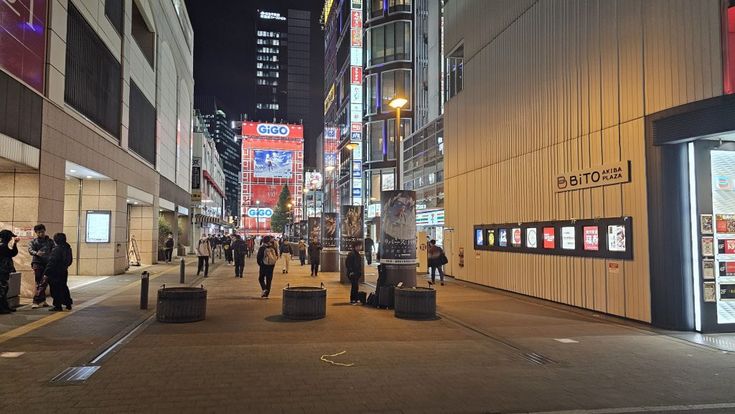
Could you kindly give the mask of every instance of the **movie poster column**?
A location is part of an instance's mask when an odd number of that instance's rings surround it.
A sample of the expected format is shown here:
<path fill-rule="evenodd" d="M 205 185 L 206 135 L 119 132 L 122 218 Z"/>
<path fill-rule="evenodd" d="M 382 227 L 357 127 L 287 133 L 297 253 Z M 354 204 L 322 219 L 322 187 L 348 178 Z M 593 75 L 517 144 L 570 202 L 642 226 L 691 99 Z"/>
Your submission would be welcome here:
<path fill-rule="evenodd" d="M 308 220 L 308 239 L 311 243 L 311 241 L 317 241 L 317 242 L 321 241 L 321 225 L 319 217 L 309 217 Z"/>
<path fill-rule="evenodd" d="M 323 246 L 325 250 L 336 250 L 337 246 L 338 232 L 338 217 L 337 213 L 324 213 L 322 217 L 323 217 L 322 231 L 322 240 Z"/>
<path fill-rule="evenodd" d="M 363 212 L 364 214 L 363 206 L 359 205 L 349 205 L 347 206 L 341 206 L 341 227 L 340 250 L 343 252 L 349 252 L 354 242 L 363 242 Z"/>
<path fill-rule="evenodd" d="M 307 220 L 301 220 L 300 223 L 300 233 L 301 239 L 305 240 L 308 244 L 309 239 L 308 235 Z"/>
<path fill-rule="evenodd" d="M 381 229 L 380 252 L 380 263 L 399 265 L 403 264 L 412 266 L 416 264 L 416 192 L 407 190 L 396 190 L 392 191 L 382 191 L 381 196 Z"/>

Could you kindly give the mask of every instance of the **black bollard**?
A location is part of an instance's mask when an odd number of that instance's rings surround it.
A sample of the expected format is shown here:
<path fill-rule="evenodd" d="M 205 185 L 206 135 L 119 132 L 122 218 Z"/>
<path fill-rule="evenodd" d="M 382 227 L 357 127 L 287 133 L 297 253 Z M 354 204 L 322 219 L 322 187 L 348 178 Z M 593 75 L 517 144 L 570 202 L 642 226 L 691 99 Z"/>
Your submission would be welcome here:
<path fill-rule="evenodd" d="M 183 257 L 180 260 L 180 284 L 184 284 L 185 282 L 185 261 Z"/>
<path fill-rule="evenodd" d="M 149 279 L 150 275 L 148 271 L 144 271 L 141 275 L 141 284 L 140 305 L 140 309 L 148 309 L 148 301 L 149 283 Z"/>

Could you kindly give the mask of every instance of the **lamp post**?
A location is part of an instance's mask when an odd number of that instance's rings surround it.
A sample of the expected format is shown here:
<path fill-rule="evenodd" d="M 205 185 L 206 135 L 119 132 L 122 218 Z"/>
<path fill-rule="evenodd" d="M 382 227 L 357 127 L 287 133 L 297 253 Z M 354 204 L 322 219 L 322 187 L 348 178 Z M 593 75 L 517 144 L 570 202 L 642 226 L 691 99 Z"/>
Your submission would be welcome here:
<path fill-rule="evenodd" d="M 401 140 L 400 133 L 400 123 L 401 119 L 400 116 L 401 110 L 409 101 L 405 98 L 399 97 L 397 96 L 392 99 L 389 104 L 392 108 L 396 109 L 396 125 L 395 132 L 394 149 L 396 161 L 395 180 L 395 189 L 398 190 L 402 189 L 401 171 L 400 140 Z"/>
<path fill-rule="evenodd" d="M 258 200 L 256 200 L 256 236 L 257 236 L 259 232 L 259 228 L 260 212 L 259 207 L 260 201 Z"/>

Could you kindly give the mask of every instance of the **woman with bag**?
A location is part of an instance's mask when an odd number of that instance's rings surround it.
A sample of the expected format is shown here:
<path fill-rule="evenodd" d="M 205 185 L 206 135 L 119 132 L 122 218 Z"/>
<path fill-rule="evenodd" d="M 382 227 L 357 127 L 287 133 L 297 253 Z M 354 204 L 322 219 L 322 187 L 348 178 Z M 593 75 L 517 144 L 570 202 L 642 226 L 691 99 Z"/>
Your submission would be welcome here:
<path fill-rule="evenodd" d="M 62 306 L 65 306 L 67 310 L 71 310 L 73 302 L 71 298 L 69 289 L 67 284 L 68 280 L 68 267 L 73 263 L 73 258 L 71 248 L 64 233 L 56 233 L 53 237 L 56 246 L 52 249 L 47 266 L 44 273 L 44 278 L 47 278 L 53 299 L 53 307 L 48 310 L 53 312 L 62 311 Z"/>
<path fill-rule="evenodd" d="M 435 282 L 435 273 L 437 269 L 439 273 L 441 285 L 444 286 L 444 273 L 442 268 L 443 264 L 446 264 L 446 257 L 443 251 L 440 247 L 436 245 L 436 240 L 431 239 L 429 243 L 430 243 L 428 251 L 428 264 L 431 269 L 431 280 L 430 284 L 433 285 Z"/>
<path fill-rule="evenodd" d="M 18 252 L 17 244 L 20 239 L 9 230 L 2 230 L 0 233 L 0 314 L 8 314 L 16 311 L 11 308 L 7 300 L 7 295 L 9 288 L 9 282 L 10 274 L 16 271 L 13 261 L 13 257 L 17 256 Z"/>
<path fill-rule="evenodd" d="M 351 283 L 350 302 L 352 305 L 356 305 L 360 303 L 358 294 L 359 282 L 362 277 L 362 258 L 359 252 L 360 242 L 354 242 L 352 248 L 347 257 L 346 260 L 347 275 Z"/>
<path fill-rule="evenodd" d="M 198 258 L 197 277 L 204 270 L 204 277 L 208 277 L 209 261 L 210 256 L 212 256 L 212 250 L 209 238 L 203 233 L 197 245 L 196 252 Z"/>

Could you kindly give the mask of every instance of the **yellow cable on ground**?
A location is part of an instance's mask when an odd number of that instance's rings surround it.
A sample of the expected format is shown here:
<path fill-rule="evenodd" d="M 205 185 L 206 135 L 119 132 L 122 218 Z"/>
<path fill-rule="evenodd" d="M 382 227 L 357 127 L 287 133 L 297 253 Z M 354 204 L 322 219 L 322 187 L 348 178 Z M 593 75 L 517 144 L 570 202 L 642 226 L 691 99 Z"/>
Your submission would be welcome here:
<path fill-rule="evenodd" d="M 346 354 L 346 351 L 342 351 L 340 352 L 335 354 L 329 355 L 322 355 L 320 359 L 325 362 L 327 362 L 337 366 L 350 367 L 354 366 L 355 364 L 354 363 L 350 363 L 348 364 L 336 362 L 328 359 L 325 357 L 336 357 L 341 355 Z"/>

